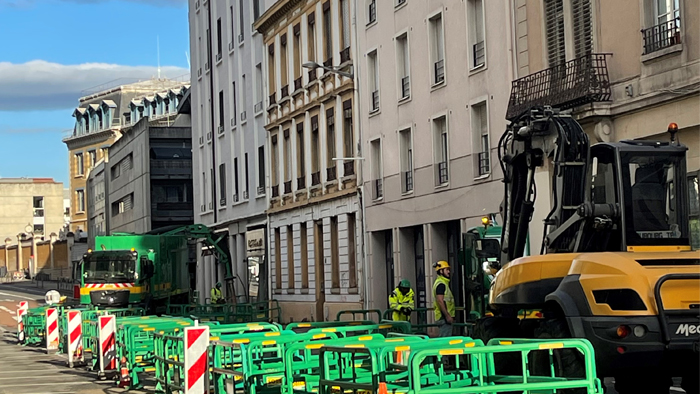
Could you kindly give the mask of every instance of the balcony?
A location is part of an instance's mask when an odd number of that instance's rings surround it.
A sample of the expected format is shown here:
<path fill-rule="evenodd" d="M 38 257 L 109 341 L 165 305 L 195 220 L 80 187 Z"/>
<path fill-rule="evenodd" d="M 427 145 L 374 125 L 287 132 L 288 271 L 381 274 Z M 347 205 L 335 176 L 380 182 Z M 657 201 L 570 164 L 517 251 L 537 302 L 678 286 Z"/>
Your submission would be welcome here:
<path fill-rule="evenodd" d="M 611 91 L 606 59 L 606 54 L 590 54 L 526 76 L 512 82 L 512 88 L 506 118 L 512 121 L 519 117 L 534 107 L 547 105 L 560 109 L 568 109 L 589 103 L 609 101 L 611 97 Z"/>
<path fill-rule="evenodd" d="M 448 166 L 446 161 L 444 161 L 436 164 L 436 177 L 437 185 L 443 185 L 447 183 L 449 179 L 448 174 Z"/>
<path fill-rule="evenodd" d="M 313 186 L 320 185 L 321 182 L 320 171 L 318 171 L 311 174 L 311 185 Z"/>
<path fill-rule="evenodd" d="M 328 182 L 333 181 L 337 179 L 336 168 L 334 165 L 333 167 L 331 167 L 327 168 L 327 180 Z"/>
<path fill-rule="evenodd" d="M 290 194 L 292 191 L 292 181 L 290 180 L 284 182 L 284 194 Z"/>
<path fill-rule="evenodd" d="M 372 92 L 372 112 L 378 111 L 380 102 L 379 101 L 379 92 L 380 91 L 376 90 Z"/>
<path fill-rule="evenodd" d="M 350 61 L 351 57 L 350 47 L 348 46 L 347 48 L 343 49 L 340 53 L 340 64 Z"/>
<path fill-rule="evenodd" d="M 434 78 L 435 76 L 434 84 L 439 84 L 443 82 L 444 82 L 445 77 L 444 72 L 444 59 L 442 59 L 434 63 Z"/>
<path fill-rule="evenodd" d="M 276 91 L 269 96 L 269 106 L 272 106 L 276 104 Z"/>
<path fill-rule="evenodd" d="M 284 85 L 281 90 L 281 99 L 283 99 L 289 96 L 289 87 L 288 85 Z"/>
<path fill-rule="evenodd" d="M 473 44 L 473 52 L 472 56 L 473 60 L 472 68 L 477 68 L 485 64 L 485 50 L 484 41 L 481 41 Z"/>
<path fill-rule="evenodd" d="M 407 171 L 403 171 L 404 194 L 413 190 L 413 172 L 414 171 L 411 170 Z"/>
<path fill-rule="evenodd" d="M 355 162 L 352 160 L 345 160 L 343 164 L 344 172 L 344 176 L 346 177 L 350 176 L 355 175 L 355 165 L 354 167 Z"/>
<path fill-rule="evenodd" d="M 665 22 L 652 27 L 640 30 L 644 41 L 643 47 L 644 51 L 643 54 L 646 55 L 681 43 L 680 28 L 680 19 L 678 18 Z"/>
<path fill-rule="evenodd" d="M 306 188 L 306 180 L 305 176 L 300 176 L 302 177 L 297 178 L 297 190 L 301 190 Z"/>
<path fill-rule="evenodd" d="M 381 199 L 383 196 L 383 180 L 381 179 L 377 179 L 373 181 L 373 199 L 378 200 L 376 199 Z"/>
<path fill-rule="evenodd" d="M 301 90 L 302 88 L 302 77 L 300 76 L 294 80 L 294 90 L 295 92 Z"/>
<path fill-rule="evenodd" d="M 409 97 L 410 97 L 410 76 L 406 76 L 401 79 L 401 99 L 405 99 Z"/>
<path fill-rule="evenodd" d="M 489 152 L 480 152 L 478 155 L 478 172 L 479 176 L 489 175 L 490 171 L 490 156 Z"/>

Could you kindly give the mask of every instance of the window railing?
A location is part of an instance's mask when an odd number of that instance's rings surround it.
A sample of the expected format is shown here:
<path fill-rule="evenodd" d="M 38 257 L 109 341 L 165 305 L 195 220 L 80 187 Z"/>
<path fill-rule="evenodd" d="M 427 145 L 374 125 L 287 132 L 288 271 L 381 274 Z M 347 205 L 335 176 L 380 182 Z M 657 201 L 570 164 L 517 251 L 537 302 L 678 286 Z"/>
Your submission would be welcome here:
<path fill-rule="evenodd" d="M 641 31 L 644 42 L 644 55 L 658 51 L 662 49 L 676 45 L 681 43 L 680 28 L 680 21 L 679 17 L 674 19 L 642 30 Z"/>
<path fill-rule="evenodd" d="M 381 179 L 377 179 L 373 181 L 374 200 L 379 199 L 383 197 L 383 180 Z"/>
<path fill-rule="evenodd" d="M 289 87 L 288 85 L 284 85 L 281 90 L 281 98 L 283 99 L 289 96 Z"/>
<path fill-rule="evenodd" d="M 302 176 L 297 178 L 297 190 L 301 190 L 306 188 L 306 177 L 304 176 Z"/>
<path fill-rule="evenodd" d="M 275 198 L 279 196 L 279 185 L 274 185 L 272 186 L 271 187 L 271 194 L 272 198 Z"/>
<path fill-rule="evenodd" d="M 369 7 L 369 16 L 368 23 L 366 24 L 370 24 L 376 21 L 376 0 L 374 0 L 370 2 Z"/>
<path fill-rule="evenodd" d="M 294 80 L 294 91 L 298 91 L 302 89 L 302 77 L 300 76 Z"/>
<path fill-rule="evenodd" d="M 406 76 L 401 79 L 401 91 L 402 95 L 401 97 L 402 99 L 407 98 L 410 96 L 410 76 Z"/>
<path fill-rule="evenodd" d="M 372 111 L 378 111 L 380 102 L 379 99 L 379 92 L 380 91 L 376 90 L 372 92 Z"/>
<path fill-rule="evenodd" d="M 319 185 L 321 182 L 320 170 L 311 174 L 311 185 L 314 186 Z"/>
<path fill-rule="evenodd" d="M 404 171 L 403 174 L 404 188 L 404 192 L 408 192 L 413 190 L 413 174 L 412 170 L 408 170 L 410 171 Z"/>
<path fill-rule="evenodd" d="M 606 54 L 589 54 L 578 58 L 523 77 L 513 81 L 506 119 L 514 120 L 534 107 L 548 105 L 563 110 L 594 102 L 610 101 L 611 95 L 611 90 L 606 60 Z"/>
<path fill-rule="evenodd" d="M 484 65 L 485 61 L 485 50 L 484 41 L 481 41 L 473 44 L 473 67 L 476 68 Z"/>
<path fill-rule="evenodd" d="M 355 175 L 355 165 L 354 167 L 355 162 L 352 160 L 347 160 L 343 162 L 344 172 L 344 176 L 346 177 L 350 176 Z"/>
<path fill-rule="evenodd" d="M 331 167 L 327 168 L 327 181 L 333 181 L 337 179 L 336 168 L 334 165 L 333 167 Z"/>
<path fill-rule="evenodd" d="M 434 84 L 438 84 L 443 82 L 445 78 L 444 73 L 444 59 L 442 59 L 434 63 L 434 75 L 435 77 Z"/>
<path fill-rule="evenodd" d="M 478 154 L 478 170 L 479 176 L 481 176 L 486 175 L 490 173 L 490 156 L 489 152 L 481 152 L 479 153 Z"/>
<path fill-rule="evenodd" d="M 284 194 L 290 194 L 292 190 L 292 181 L 290 180 L 284 182 Z"/>
<path fill-rule="evenodd" d="M 437 163 L 436 170 L 437 168 L 437 184 L 440 185 L 445 184 L 447 183 L 449 179 L 448 172 L 448 164 L 446 161 L 442 161 L 444 162 Z"/>
<path fill-rule="evenodd" d="M 348 46 L 340 52 L 340 62 L 343 63 L 350 61 L 350 57 L 351 53 L 350 51 L 350 47 Z"/>
<path fill-rule="evenodd" d="M 275 104 L 276 104 L 276 91 L 269 96 L 269 105 L 271 106 Z"/>

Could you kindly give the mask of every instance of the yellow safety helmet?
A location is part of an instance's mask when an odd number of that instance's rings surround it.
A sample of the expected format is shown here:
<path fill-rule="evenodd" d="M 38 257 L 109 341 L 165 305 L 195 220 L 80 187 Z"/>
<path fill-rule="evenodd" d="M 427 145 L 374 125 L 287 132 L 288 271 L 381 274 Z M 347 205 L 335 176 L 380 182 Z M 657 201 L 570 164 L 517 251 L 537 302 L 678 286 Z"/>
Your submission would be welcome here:
<path fill-rule="evenodd" d="M 442 269 L 446 268 L 450 268 L 449 263 L 446 261 L 438 261 L 434 266 L 436 272 L 441 270 Z"/>

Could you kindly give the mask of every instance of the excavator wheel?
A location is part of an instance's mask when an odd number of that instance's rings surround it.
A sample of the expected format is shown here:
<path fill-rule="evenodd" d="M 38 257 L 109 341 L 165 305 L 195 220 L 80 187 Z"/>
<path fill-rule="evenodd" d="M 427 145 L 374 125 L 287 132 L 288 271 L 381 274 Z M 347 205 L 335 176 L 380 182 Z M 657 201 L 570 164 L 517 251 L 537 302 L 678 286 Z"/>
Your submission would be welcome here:
<path fill-rule="evenodd" d="M 566 349 L 564 350 L 554 350 L 553 354 L 554 372 L 556 377 L 570 377 L 585 378 L 585 369 L 584 360 L 581 354 L 574 349 Z M 548 319 L 542 321 L 540 325 L 534 331 L 535 338 L 540 339 L 556 339 L 571 338 L 570 333 L 565 319 Z M 550 368 L 549 355 L 548 351 L 538 351 L 531 354 L 533 367 L 533 374 L 540 376 L 550 376 Z M 556 391 L 565 394 L 586 394 L 587 390 L 584 388 L 577 388 Z"/>

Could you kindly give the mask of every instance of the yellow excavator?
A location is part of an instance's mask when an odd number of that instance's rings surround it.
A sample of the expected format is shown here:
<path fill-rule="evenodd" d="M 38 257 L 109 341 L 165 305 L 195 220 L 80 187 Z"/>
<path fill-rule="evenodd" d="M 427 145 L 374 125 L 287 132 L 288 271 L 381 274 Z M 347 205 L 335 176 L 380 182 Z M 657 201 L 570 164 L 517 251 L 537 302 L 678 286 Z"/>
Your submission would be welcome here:
<path fill-rule="evenodd" d="M 550 107 L 538 106 L 512 118 L 499 143 L 499 159 L 504 175 L 505 193 L 501 209 L 503 228 L 500 243 L 483 241 L 481 255 L 501 256 L 488 269 L 497 272 L 489 292 L 489 308 L 494 315 L 479 319 L 473 335 L 484 340 L 511 337 L 540 338 L 586 338 L 594 345 L 599 378 L 614 377 L 616 390 L 621 394 L 668 394 L 673 377 L 682 379 L 681 386 L 687 393 L 698 394 L 700 378 L 700 251 L 690 250 L 689 207 L 686 173 L 686 147 L 676 139 L 677 125 L 669 125 L 670 141 L 625 141 L 590 145 L 587 134 L 573 117 Z M 540 255 L 524 257 L 524 250 L 537 196 L 547 193 L 551 198 L 550 210 L 544 221 L 544 237 Z M 572 351 L 555 351 L 551 361 L 548 354 L 531 357 L 532 367 L 549 360 L 559 376 L 577 375 L 584 371 L 579 355 Z M 535 173 L 548 160 L 552 183 L 537 188 Z M 542 319 L 521 319 L 517 314 L 522 309 L 542 311 Z M 497 368 L 517 367 L 502 357 Z"/>

